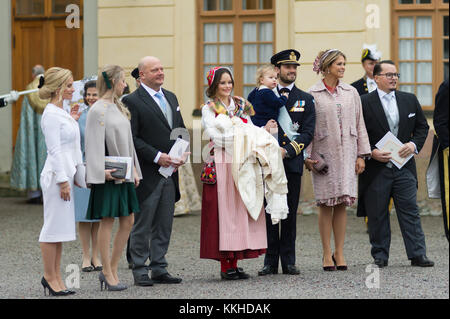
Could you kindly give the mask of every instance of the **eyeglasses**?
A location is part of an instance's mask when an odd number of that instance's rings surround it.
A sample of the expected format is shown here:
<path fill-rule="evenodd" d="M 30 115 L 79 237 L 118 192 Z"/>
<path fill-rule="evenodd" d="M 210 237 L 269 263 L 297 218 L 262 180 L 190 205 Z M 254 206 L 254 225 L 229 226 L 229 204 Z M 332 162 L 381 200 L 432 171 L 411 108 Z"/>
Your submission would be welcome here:
<path fill-rule="evenodd" d="M 399 80 L 400 76 L 400 73 L 388 73 L 384 74 L 377 74 L 381 76 L 386 76 L 387 79 L 391 79 L 395 77 L 397 77 Z"/>

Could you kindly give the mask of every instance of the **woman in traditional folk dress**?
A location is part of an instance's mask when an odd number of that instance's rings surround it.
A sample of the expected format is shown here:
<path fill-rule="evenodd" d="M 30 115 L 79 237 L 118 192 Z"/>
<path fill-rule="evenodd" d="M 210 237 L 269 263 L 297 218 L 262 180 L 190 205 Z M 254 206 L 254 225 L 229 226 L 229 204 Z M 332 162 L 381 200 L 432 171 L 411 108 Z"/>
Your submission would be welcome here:
<path fill-rule="evenodd" d="M 212 151 L 215 161 L 215 167 L 217 175 L 216 182 L 212 184 L 203 184 L 200 258 L 219 260 L 221 264 L 221 278 L 225 280 L 246 279 L 250 276 L 237 266 L 237 261 L 243 259 L 256 258 L 266 252 L 267 242 L 265 220 L 265 215 L 263 209 L 256 220 L 251 218 L 236 186 L 233 180 L 232 169 L 232 156 L 225 151 L 223 141 L 232 139 L 233 131 L 218 135 L 214 127 L 214 123 L 218 114 L 223 114 L 232 119 L 237 118 L 252 126 L 250 118 L 254 113 L 253 108 L 249 102 L 240 97 L 235 97 L 231 95 L 234 85 L 233 77 L 229 68 L 217 67 L 210 70 L 207 77 L 209 86 L 207 90 L 207 96 L 212 99 L 202 107 L 202 125 L 213 145 Z M 272 120 L 266 127 L 267 132 L 274 125 Z"/>

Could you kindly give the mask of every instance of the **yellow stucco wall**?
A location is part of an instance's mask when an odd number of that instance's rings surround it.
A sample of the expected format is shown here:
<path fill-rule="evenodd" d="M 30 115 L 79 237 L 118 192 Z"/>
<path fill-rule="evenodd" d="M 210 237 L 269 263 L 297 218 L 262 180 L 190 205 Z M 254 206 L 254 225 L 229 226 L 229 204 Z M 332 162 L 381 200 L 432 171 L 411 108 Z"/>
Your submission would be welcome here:
<path fill-rule="evenodd" d="M 277 41 L 276 46 L 277 50 L 287 49 L 292 47 L 300 51 L 302 55 L 297 86 L 306 90 L 318 81 L 321 77 L 312 72 L 312 65 L 319 51 L 332 48 L 340 49 L 347 55 L 347 67 L 344 81 L 350 83 L 362 77 L 363 73 L 360 61 L 363 43 L 377 44 L 378 48 L 383 54 L 383 59 L 390 58 L 390 27 L 391 23 L 390 0 L 276 0 L 276 35 Z M 379 26 L 371 27 L 372 23 L 365 23 L 375 14 L 373 10 L 378 10 Z"/>
<path fill-rule="evenodd" d="M 192 119 L 192 110 L 196 107 L 194 86 L 195 80 L 195 58 L 196 54 L 195 33 L 196 24 L 195 5 L 195 0 L 98 0 L 98 15 L 99 67 L 108 64 L 118 64 L 125 68 L 127 75 L 127 81 L 133 91 L 136 83 L 129 73 L 135 68 L 142 57 L 150 55 L 160 58 L 165 68 L 165 88 L 175 92 L 178 97 L 183 117 L 187 126 L 191 127 Z"/>
<path fill-rule="evenodd" d="M 134 89 L 134 81 L 129 74 L 143 56 L 152 55 L 159 57 L 166 69 L 166 81 L 164 87 L 177 93 L 186 127 L 192 128 L 192 112 L 196 107 L 196 61 L 197 21 L 195 0 L 98 0 L 98 11 L 99 66 L 112 63 L 122 65 L 127 71 L 127 81 Z M 339 48 L 347 55 L 348 61 L 346 74 L 344 81 L 349 83 L 361 77 L 363 73 L 360 60 L 363 43 L 376 43 L 384 58 L 390 58 L 390 0 L 276 0 L 276 51 L 291 47 L 298 49 L 302 54 L 297 85 L 305 91 L 321 78 L 312 72 L 312 64 L 318 52 L 323 49 L 332 48 Z M 373 28 L 368 27 L 366 21 L 369 13 L 365 11 L 375 5 L 379 10 L 379 27 Z"/>

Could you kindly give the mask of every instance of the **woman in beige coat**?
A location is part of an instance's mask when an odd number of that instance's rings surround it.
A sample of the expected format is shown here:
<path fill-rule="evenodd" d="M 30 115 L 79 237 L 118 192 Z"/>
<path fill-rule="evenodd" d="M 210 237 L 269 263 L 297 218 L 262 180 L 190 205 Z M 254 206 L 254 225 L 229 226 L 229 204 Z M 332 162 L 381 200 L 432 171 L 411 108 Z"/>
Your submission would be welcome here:
<path fill-rule="evenodd" d="M 306 167 L 311 170 L 316 201 L 319 208 L 319 227 L 323 248 L 323 267 L 324 271 L 337 270 L 346 270 L 347 266 L 343 252 L 346 227 L 346 207 L 354 204 L 357 196 L 357 176 L 363 172 L 365 166 L 364 157 L 371 153 L 370 146 L 364 121 L 359 94 L 355 88 L 341 81 L 345 71 L 346 57 L 341 51 L 333 49 L 320 52 L 314 64 L 314 71 L 323 73 L 323 79 L 309 89 L 309 93 L 314 97 L 316 105 L 316 125 L 314 138 L 307 151 Z M 333 254 L 330 242 L 332 230 L 334 234 L 335 249 Z"/>
<path fill-rule="evenodd" d="M 86 180 L 91 189 L 89 203 L 86 215 L 86 220 L 101 219 L 98 235 L 98 241 L 103 269 L 99 276 L 101 290 L 105 284 L 106 289 L 112 291 L 124 290 L 128 287 L 121 283 L 118 277 L 118 265 L 134 222 L 134 213 L 139 213 L 139 205 L 135 189 L 139 184 L 142 177 L 133 142 L 130 121 L 131 116 L 128 110 L 119 99 L 126 85 L 124 71 L 120 66 L 108 65 L 99 73 L 97 84 L 98 91 L 100 98 L 90 109 L 87 116 L 85 135 L 86 172 Z M 122 180 L 116 178 L 111 175 L 115 170 L 105 170 L 105 156 L 124 157 L 131 157 L 131 172 L 130 177 Z M 119 218 L 119 227 L 114 239 L 111 256 L 109 251 L 110 247 L 112 230 L 115 218 Z"/>

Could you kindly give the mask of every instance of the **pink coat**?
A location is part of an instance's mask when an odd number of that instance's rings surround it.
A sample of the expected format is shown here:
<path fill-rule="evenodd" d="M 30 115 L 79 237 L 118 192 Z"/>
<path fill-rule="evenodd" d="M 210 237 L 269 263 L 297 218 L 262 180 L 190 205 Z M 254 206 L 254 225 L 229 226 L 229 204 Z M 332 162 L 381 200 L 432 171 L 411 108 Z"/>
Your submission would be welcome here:
<path fill-rule="evenodd" d="M 314 137 L 312 142 L 307 149 L 307 154 L 315 153 L 322 154 L 329 167 L 327 175 L 312 174 L 315 198 L 321 201 L 333 199 L 346 195 L 357 198 L 357 175 L 355 171 L 355 165 L 358 156 L 369 155 L 371 150 L 363 116 L 360 96 L 355 88 L 340 81 L 333 96 L 321 81 L 309 89 L 309 93 L 315 98 L 316 124 Z M 338 117 L 338 104 L 341 104 L 341 123 Z"/>

